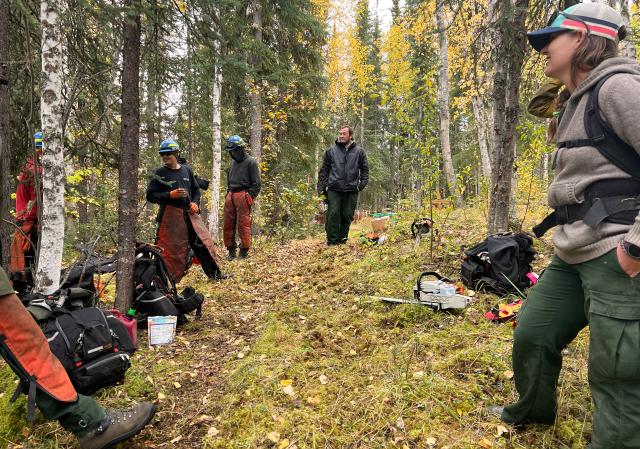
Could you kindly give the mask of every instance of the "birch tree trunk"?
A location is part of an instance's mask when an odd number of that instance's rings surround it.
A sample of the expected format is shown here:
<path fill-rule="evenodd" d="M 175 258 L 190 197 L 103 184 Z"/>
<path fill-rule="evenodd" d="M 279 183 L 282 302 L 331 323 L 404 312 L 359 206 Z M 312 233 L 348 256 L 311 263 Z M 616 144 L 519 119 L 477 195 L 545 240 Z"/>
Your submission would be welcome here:
<path fill-rule="evenodd" d="M 475 95 L 472 98 L 472 106 L 477 128 L 478 134 L 479 149 L 481 158 L 482 175 L 488 179 L 491 179 L 491 162 L 487 142 L 486 123 L 484 110 L 484 106 L 479 96 Z"/>
<path fill-rule="evenodd" d="M 10 171 L 11 147 L 9 143 L 10 111 L 9 66 L 9 0 L 0 0 L 0 174 L 0 228 L 0 265 L 6 268 L 8 264 L 10 242 L 12 230 L 10 224 L 5 221 L 10 221 L 11 195 Z"/>
<path fill-rule="evenodd" d="M 440 138 L 443 162 L 444 173 L 449 192 L 453 198 L 456 207 L 462 207 L 464 204 L 458 190 L 457 181 L 453 165 L 450 142 L 450 129 L 449 94 L 448 65 L 448 43 L 446 35 L 446 21 L 443 9 L 445 4 L 441 2 L 436 5 L 436 18 L 439 37 L 439 59 L 440 65 L 438 79 L 438 103 L 440 122 Z"/>
<path fill-rule="evenodd" d="M 528 5 L 528 0 L 516 0 L 514 4 L 509 1 L 501 2 L 499 18 L 496 24 L 497 45 L 493 93 L 493 112 L 494 118 L 492 178 L 488 219 L 488 233 L 504 232 L 508 230 L 516 132 L 516 127 L 519 117 L 518 97 L 522 67 L 526 45 L 525 22 Z"/>
<path fill-rule="evenodd" d="M 622 55 L 636 60 L 636 47 L 634 42 L 628 37 L 621 42 L 622 50 Z M 618 0 L 620 5 L 619 9 L 623 18 L 625 26 L 629 34 L 631 29 L 630 24 L 631 18 L 629 8 L 629 4 L 628 0 Z"/>
<path fill-rule="evenodd" d="M 122 311 L 126 311 L 132 303 L 134 286 L 133 276 L 135 257 L 135 246 L 138 188 L 139 146 L 140 116 L 139 80 L 141 35 L 140 0 L 127 0 L 128 11 L 125 15 L 123 33 L 124 37 L 123 50 L 121 147 L 119 166 L 118 251 L 118 258 L 116 280 L 116 296 L 115 307 Z"/>
<path fill-rule="evenodd" d="M 213 146 L 210 211 L 209 214 L 209 230 L 215 242 L 219 242 L 219 222 L 221 179 L 221 150 L 222 146 L 221 125 L 221 91 L 223 79 L 220 64 L 220 56 L 221 44 L 218 36 L 213 42 L 214 56 L 214 69 L 212 88 L 212 124 Z M 219 36 L 220 32 L 218 27 L 219 11 L 218 6 L 213 6 L 213 10 L 212 25 L 214 34 Z"/>
<path fill-rule="evenodd" d="M 251 59 L 252 66 L 257 71 L 253 84 L 249 86 L 250 92 L 251 114 L 251 124 L 250 145 L 257 163 L 261 162 L 262 114 L 262 96 L 261 94 L 262 84 L 258 75 L 260 71 L 261 59 L 258 54 L 254 54 Z M 263 40 L 262 5 L 260 0 L 252 0 L 253 12 L 252 23 L 254 30 L 254 39 L 257 46 L 261 45 Z"/>
<path fill-rule="evenodd" d="M 64 191 L 65 179 L 64 156 L 64 139 L 62 125 L 64 108 L 63 87 L 63 70 L 65 46 L 59 20 L 61 2 L 54 0 L 43 0 L 41 4 L 40 17 L 42 35 L 41 42 L 41 122 L 44 139 L 44 149 L 42 157 L 42 213 L 40 241 L 35 279 L 35 291 L 44 294 L 52 294 L 59 286 L 65 228 L 64 217 Z"/>

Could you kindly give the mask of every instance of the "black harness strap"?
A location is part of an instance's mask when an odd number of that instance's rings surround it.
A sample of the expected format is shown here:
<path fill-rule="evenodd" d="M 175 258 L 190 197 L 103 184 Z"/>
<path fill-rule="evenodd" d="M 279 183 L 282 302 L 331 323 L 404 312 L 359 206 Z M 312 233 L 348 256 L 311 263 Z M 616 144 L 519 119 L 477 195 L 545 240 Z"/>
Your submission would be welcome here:
<path fill-rule="evenodd" d="M 600 90 L 604 83 L 616 73 L 612 73 L 599 80 L 589 94 L 584 116 L 584 125 L 588 138 L 564 141 L 557 144 L 559 148 L 570 148 L 590 146 L 595 148 L 609 161 L 617 167 L 632 176 L 632 180 L 622 179 L 598 182 L 598 189 L 589 187 L 586 195 L 589 200 L 583 203 L 565 206 L 557 208 L 532 230 L 538 238 L 555 226 L 570 223 L 581 220 L 594 229 L 603 221 L 625 224 L 632 224 L 640 207 L 640 190 L 637 184 L 640 179 L 640 155 L 633 147 L 622 140 L 609 126 L 602 117 L 599 111 L 598 99 Z"/>

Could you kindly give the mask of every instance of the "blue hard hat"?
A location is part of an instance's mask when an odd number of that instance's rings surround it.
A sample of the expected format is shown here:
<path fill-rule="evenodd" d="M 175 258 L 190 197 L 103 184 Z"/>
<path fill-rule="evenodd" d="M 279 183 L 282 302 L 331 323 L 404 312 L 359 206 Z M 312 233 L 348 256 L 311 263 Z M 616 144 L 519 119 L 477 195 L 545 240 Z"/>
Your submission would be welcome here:
<path fill-rule="evenodd" d="M 236 135 L 231 135 L 227 140 L 227 142 L 226 149 L 230 151 L 238 147 L 244 147 L 247 145 L 244 141 L 240 136 Z"/>
<path fill-rule="evenodd" d="M 172 153 L 178 151 L 179 151 L 179 145 L 172 139 L 166 139 L 160 144 L 159 153 Z"/>
<path fill-rule="evenodd" d="M 33 137 L 34 137 L 35 147 L 38 148 L 42 148 L 43 146 L 43 133 L 39 131 L 40 132 L 36 132 Z"/>

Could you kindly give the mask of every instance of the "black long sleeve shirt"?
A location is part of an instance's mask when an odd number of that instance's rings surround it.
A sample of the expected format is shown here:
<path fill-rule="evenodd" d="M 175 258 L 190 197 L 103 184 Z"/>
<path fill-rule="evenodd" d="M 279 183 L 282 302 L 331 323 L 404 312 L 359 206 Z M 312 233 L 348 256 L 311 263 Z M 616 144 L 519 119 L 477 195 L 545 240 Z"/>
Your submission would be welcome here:
<path fill-rule="evenodd" d="M 182 165 L 177 169 L 171 169 L 163 166 L 155 170 L 147 187 L 146 196 L 147 201 L 163 205 L 169 205 L 187 210 L 191 202 L 199 203 L 201 192 L 191 168 L 187 165 Z M 184 198 L 170 199 L 170 191 L 178 188 L 185 188 L 189 193 L 188 197 Z"/>
<path fill-rule="evenodd" d="M 247 190 L 253 198 L 257 197 L 261 189 L 260 171 L 256 160 L 252 157 L 245 154 L 241 161 L 233 160 L 227 172 L 227 190 L 233 192 Z"/>

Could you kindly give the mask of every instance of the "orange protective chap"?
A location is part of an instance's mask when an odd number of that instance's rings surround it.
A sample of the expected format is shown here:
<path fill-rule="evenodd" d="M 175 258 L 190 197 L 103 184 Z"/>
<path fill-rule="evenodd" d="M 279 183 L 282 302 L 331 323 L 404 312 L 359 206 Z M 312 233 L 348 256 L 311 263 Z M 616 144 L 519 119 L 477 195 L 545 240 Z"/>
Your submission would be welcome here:
<path fill-rule="evenodd" d="M 236 227 L 240 238 L 240 248 L 249 249 L 251 246 L 251 207 L 253 200 L 249 193 L 244 190 L 239 192 L 227 192 L 225 199 L 223 222 L 224 229 L 223 234 L 225 247 L 232 248 L 236 247 L 235 237 Z"/>
<path fill-rule="evenodd" d="M 27 372 L 34 377 L 38 386 L 56 400 L 64 402 L 76 402 L 77 394 L 65 370 L 58 359 L 51 352 L 47 341 L 43 333 L 27 310 L 15 294 L 0 297 L 0 334 L 5 336 L 5 344 Z"/>

